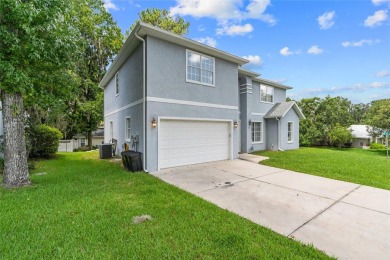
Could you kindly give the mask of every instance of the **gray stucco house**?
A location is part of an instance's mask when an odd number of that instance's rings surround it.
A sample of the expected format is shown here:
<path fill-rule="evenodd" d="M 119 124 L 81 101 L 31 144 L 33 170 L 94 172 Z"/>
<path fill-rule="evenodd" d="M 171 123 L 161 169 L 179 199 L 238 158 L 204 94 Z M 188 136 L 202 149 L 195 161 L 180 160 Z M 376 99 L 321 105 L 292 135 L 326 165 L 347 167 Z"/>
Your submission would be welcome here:
<path fill-rule="evenodd" d="M 299 148 L 299 119 L 305 117 L 294 102 L 286 102 L 286 92 L 290 87 L 260 78 L 258 74 L 240 68 L 249 61 L 242 58 L 160 29 L 144 23 L 139 23 L 131 33 L 100 83 L 100 87 L 104 89 L 104 99 L 105 143 L 113 139 L 118 140 L 117 153 L 123 150 L 125 142 L 133 150 L 137 150 L 143 153 L 144 170 L 152 172 L 169 167 L 238 158 L 238 153 L 269 149 L 287 150 Z"/>

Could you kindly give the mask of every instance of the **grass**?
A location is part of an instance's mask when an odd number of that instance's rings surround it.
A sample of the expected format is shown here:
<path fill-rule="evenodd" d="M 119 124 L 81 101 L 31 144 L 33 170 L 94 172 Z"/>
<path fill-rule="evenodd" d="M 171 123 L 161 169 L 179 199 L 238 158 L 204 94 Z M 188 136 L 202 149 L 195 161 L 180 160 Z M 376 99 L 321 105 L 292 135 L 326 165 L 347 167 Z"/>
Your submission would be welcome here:
<path fill-rule="evenodd" d="M 275 151 L 266 151 L 256 152 L 255 154 L 269 157 L 271 159 L 260 162 L 262 164 L 272 166 L 295 171 L 359 184 L 390 190 L 390 159 L 386 159 L 386 150 L 347 149 L 315 148 L 301 148 L 298 150 L 293 150 L 281 152 Z"/>
<path fill-rule="evenodd" d="M 31 176 L 33 186 L 15 190 L 7 190 L 0 187 L 1 212 L 0 217 L 0 259 L 93 259 L 126 259 L 130 258 L 149 259 L 167 258 L 194 259 L 212 259 L 216 258 L 229 259 L 328 259 L 328 256 L 312 247 L 285 237 L 211 204 L 195 196 L 164 183 L 151 175 L 140 173 L 132 174 L 123 170 L 120 165 L 97 159 L 97 152 L 77 153 L 61 154 L 54 160 L 40 161 Z M 133 216 L 150 215 L 152 220 L 137 224 L 133 224 Z"/>

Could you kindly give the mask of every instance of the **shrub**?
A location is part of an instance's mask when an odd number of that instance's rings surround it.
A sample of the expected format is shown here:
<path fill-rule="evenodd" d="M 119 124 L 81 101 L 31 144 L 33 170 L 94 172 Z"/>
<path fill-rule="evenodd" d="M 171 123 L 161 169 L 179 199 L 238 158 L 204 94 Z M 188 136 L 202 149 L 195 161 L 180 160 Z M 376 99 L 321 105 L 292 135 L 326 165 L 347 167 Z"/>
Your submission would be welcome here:
<path fill-rule="evenodd" d="M 371 143 L 370 145 L 370 149 L 385 149 L 385 145 L 377 143 Z"/>
<path fill-rule="evenodd" d="M 29 153 L 30 157 L 34 157 L 51 158 L 54 156 L 58 149 L 59 141 L 62 137 L 62 133 L 58 129 L 51 127 L 47 125 L 39 125 L 31 130 L 29 138 L 30 142 L 30 151 Z"/>
<path fill-rule="evenodd" d="M 348 130 L 344 127 L 337 123 L 329 132 L 328 135 L 328 137 L 332 146 L 335 146 L 339 148 L 340 148 L 346 145 L 345 144 L 350 142 L 352 138 L 352 135 L 350 130 Z"/>

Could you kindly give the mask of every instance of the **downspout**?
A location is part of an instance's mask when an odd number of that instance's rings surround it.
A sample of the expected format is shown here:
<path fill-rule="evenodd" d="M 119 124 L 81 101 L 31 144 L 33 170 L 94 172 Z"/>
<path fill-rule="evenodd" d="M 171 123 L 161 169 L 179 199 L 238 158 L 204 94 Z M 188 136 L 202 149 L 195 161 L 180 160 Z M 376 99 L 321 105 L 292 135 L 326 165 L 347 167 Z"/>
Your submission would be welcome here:
<path fill-rule="evenodd" d="M 143 163 L 143 171 L 147 173 L 148 171 L 146 168 L 146 160 L 147 156 L 146 149 L 146 118 L 145 120 L 146 114 L 146 60 L 145 56 L 146 52 L 145 45 L 145 40 L 136 33 L 138 32 L 135 32 L 135 36 L 142 42 L 143 46 L 143 138 L 144 136 L 143 145 L 143 151 L 144 157 L 142 161 Z"/>
<path fill-rule="evenodd" d="M 281 135 L 280 131 L 281 133 L 280 128 L 280 120 L 277 116 L 276 119 L 278 122 L 278 150 L 281 151 L 285 151 L 280 148 Z"/>

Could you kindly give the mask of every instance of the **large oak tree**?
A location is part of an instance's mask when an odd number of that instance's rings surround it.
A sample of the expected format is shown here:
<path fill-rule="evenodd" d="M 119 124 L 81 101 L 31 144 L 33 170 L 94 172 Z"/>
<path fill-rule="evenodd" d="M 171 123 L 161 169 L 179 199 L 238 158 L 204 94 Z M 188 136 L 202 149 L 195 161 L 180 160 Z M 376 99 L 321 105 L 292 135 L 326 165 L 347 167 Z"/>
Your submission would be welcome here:
<path fill-rule="evenodd" d="M 62 75 L 62 77 L 71 77 L 71 71 L 78 54 L 79 32 L 77 28 L 71 24 L 71 10 L 74 10 L 70 1 L 56 0 L 0 0 L 0 87 L 3 110 L 4 136 L 4 174 L 3 181 L 6 187 L 18 187 L 30 184 L 27 162 L 25 139 L 25 120 L 27 116 L 24 110 L 23 98 L 31 96 L 40 97 L 50 97 L 53 89 L 58 87 L 53 84 L 54 75 Z"/>

